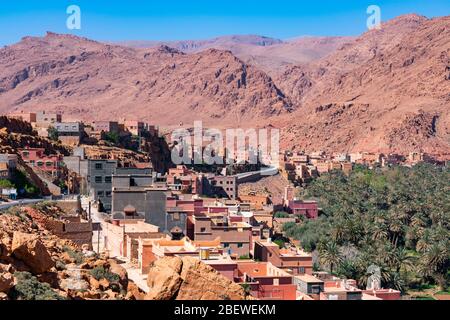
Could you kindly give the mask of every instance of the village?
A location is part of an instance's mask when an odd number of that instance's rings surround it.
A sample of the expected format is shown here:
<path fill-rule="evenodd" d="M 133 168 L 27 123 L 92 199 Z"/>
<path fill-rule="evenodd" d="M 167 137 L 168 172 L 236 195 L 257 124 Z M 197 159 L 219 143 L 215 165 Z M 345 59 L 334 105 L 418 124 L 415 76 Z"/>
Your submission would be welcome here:
<path fill-rule="evenodd" d="M 158 127 L 144 122 L 127 120 L 119 121 L 65 122 L 61 114 L 41 111 L 34 113 L 15 113 L 6 117 L 31 126 L 34 135 L 61 145 L 61 150 L 54 152 L 44 146 L 20 145 L 15 152 L 0 154 L 0 176 L 3 181 L 16 181 L 14 177 L 19 165 L 34 178 L 34 189 L 30 186 L 21 188 L 11 183 L 2 183 L 2 208 L 24 204 L 28 201 L 69 201 L 75 205 L 75 217 L 67 218 L 65 224 L 58 229 L 60 234 L 99 253 L 105 252 L 121 261 L 129 276 L 143 292 L 151 292 L 146 279 L 150 269 L 158 260 L 168 257 L 192 257 L 211 267 L 229 280 L 242 286 L 252 298 L 265 300 L 401 300 L 401 291 L 382 288 L 379 279 L 375 278 L 362 289 L 355 280 L 339 278 L 328 272 L 316 269 L 313 255 L 305 251 L 299 242 L 284 235 L 282 225 L 288 222 L 298 224 L 305 220 L 317 220 L 322 211 L 316 199 L 300 199 L 296 189 L 335 169 L 349 175 L 355 166 L 381 167 L 395 165 L 412 166 L 420 162 L 428 162 L 443 166 L 447 165 L 442 155 L 430 155 L 417 152 L 406 155 L 369 153 L 365 152 L 346 154 L 307 153 L 286 151 L 280 154 L 280 167 L 269 175 L 282 177 L 286 182 L 282 195 L 276 196 L 254 192 L 242 193 L 240 185 L 251 183 L 262 178 L 254 168 L 230 175 L 227 169 L 201 173 L 191 166 L 170 164 L 170 147 L 161 136 Z"/>

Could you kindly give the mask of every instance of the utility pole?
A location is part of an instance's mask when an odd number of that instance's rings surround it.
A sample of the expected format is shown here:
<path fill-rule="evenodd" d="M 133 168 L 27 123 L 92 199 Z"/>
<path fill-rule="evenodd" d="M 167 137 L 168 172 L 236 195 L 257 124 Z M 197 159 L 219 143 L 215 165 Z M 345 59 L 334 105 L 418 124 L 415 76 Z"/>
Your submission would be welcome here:
<path fill-rule="evenodd" d="M 98 234 L 97 241 L 97 253 L 100 253 L 99 249 L 100 247 L 100 231 L 101 227 L 99 227 L 97 233 Z"/>

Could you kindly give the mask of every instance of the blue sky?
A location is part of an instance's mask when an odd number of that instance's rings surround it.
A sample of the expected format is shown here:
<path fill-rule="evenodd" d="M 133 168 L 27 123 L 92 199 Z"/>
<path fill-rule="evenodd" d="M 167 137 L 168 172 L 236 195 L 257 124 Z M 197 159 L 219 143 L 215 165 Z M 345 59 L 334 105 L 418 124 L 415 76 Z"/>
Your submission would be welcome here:
<path fill-rule="evenodd" d="M 312 0 L 308 1 L 298 0 L 198 0 L 129 0 L 125 1 L 101 0 L 51 0 L 47 1 L 15 0 L 5 0 L 0 2 L 0 45 L 10 44 L 19 41 L 21 37 L 28 35 L 39 36 L 44 35 L 46 31 L 61 33 L 69 33 L 105 41 L 136 40 L 162 40 L 201 39 L 230 34 L 259 34 L 284 39 L 305 35 L 356 35 L 366 31 L 366 8 L 373 4 L 380 6 L 383 22 L 401 14 L 416 13 L 430 17 L 450 15 L 450 0 L 354 0 Z M 70 5 L 77 5 L 81 8 L 82 18 L 82 30 L 70 30 L 66 28 L 66 8 Z"/>

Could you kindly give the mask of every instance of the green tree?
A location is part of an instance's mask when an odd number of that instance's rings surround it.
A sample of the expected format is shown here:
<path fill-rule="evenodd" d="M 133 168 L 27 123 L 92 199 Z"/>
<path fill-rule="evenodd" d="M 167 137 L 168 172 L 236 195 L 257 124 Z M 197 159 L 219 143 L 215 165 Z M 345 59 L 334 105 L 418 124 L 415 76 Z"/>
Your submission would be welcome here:
<path fill-rule="evenodd" d="M 114 132 L 106 132 L 104 136 L 106 141 L 108 141 L 116 145 L 118 145 L 120 141 L 120 138 L 118 133 Z"/>
<path fill-rule="evenodd" d="M 54 141 L 58 141 L 59 137 L 59 133 L 58 133 L 57 129 L 52 126 L 49 126 L 47 130 L 49 139 Z"/>
<path fill-rule="evenodd" d="M 339 267 L 340 265 L 343 261 L 343 259 L 338 246 L 335 242 L 329 242 L 325 243 L 321 243 L 318 248 L 319 254 L 319 260 L 322 265 L 324 265 L 329 266 L 330 272 L 331 273 L 333 273 L 334 269 L 334 267 Z"/>
<path fill-rule="evenodd" d="M 4 179 L 0 179 L 0 188 L 4 188 L 6 189 L 11 188 L 15 188 L 15 185 L 9 180 Z"/>
<path fill-rule="evenodd" d="M 286 212 L 283 211 L 279 211 L 275 213 L 274 216 L 276 218 L 289 218 L 289 214 Z"/>

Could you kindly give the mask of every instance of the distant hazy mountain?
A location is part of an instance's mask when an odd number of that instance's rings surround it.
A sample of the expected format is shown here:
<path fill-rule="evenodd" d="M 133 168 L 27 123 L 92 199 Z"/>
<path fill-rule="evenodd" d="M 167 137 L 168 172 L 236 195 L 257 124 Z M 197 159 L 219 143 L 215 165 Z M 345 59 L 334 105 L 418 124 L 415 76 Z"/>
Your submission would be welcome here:
<path fill-rule="evenodd" d="M 279 68 L 290 65 L 302 63 L 307 63 L 321 58 L 332 52 L 345 43 L 351 42 L 354 39 L 350 37 L 302 37 L 285 41 L 277 39 L 255 35 L 233 35 L 204 40 L 170 41 L 166 42 L 162 41 L 132 41 L 122 42 L 118 44 L 136 48 L 151 48 L 165 45 L 179 50 L 185 53 L 194 53 L 206 50 L 212 48 L 220 50 L 228 50 L 241 59 L 246 62 L 257 66 L 271 74 L 278 71 Z"/>

